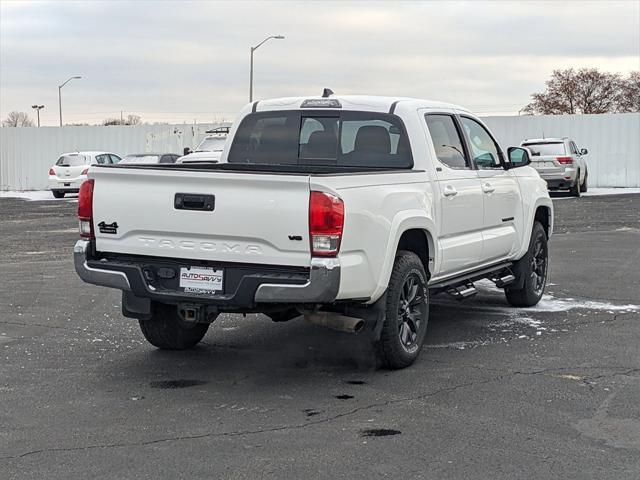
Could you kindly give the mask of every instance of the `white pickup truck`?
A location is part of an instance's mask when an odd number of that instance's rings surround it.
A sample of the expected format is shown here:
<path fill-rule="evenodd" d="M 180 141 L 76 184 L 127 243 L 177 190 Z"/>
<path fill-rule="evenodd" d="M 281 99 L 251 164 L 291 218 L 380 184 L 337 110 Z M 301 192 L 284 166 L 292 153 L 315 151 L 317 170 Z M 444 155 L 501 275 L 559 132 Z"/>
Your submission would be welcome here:
<path fill-rule="evenodd" d="M 547 241 L 553 230 L 553 208 L 545 183 L 529 164 L 528 150 L 514 146 L 504 152 L 482 121 L 465 109 L 453 105 L 416 99 L 363 96 L 335 96 L 326 92 L 322 97 L 273 99 L 246 105 L 232 129 L 220 164 L 128 165 L 95 165 L 81 189 L 79 201 L 80 239 L 74 249 L 75 269 L 85 282 L 122 290 L 122 314 L 137 319 L 148 342 L 162 349 L 187 349 L 197 344 L 220 312 L 260 312 L 279 322 L 303 315 L 307 320 L 340 330 L 370 334 L 382 367 L 403 368 L 417 358 L 426 336 L 430 295 L 445 292 L 462 299 L 476 293 L 474 282 L 486 277 L 505 290 L 507 301 L 514 306 L 536 305 L 545 287 L 548 266 Z"/>

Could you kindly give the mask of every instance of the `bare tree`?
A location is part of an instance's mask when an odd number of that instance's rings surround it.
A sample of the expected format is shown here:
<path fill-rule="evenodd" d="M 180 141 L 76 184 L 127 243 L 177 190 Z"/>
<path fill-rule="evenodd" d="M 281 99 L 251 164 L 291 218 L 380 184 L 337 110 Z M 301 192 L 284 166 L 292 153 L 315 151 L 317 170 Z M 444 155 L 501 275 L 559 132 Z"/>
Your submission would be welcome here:
<path fill-rule="evenodd" d="M 24 112 L 13 111 L 8 114 L 6 119 L 2 121 L 2 126 L 7 127 L 34 127 L 34 122 L 29 118 L 28 114 Z"/>
<path fill-rule="evenodd" d="M 621 93 L 619 97 L 618 108 L 618 112 L 640 112 L 640 71 L 634 71 L 630 73 L 628 78 L 624 80 Z"/>
<path fill-rule="evenodd" d="M 609 113 L 619 111 L 620 96 L 625 82 L 618 73 L 601 72 L 595 68 L 584 68 L 577 71 L 573 69 L 555 70 L 550 78 L 546 83 L 546 91 L 541 93 L 534 93 L 532 97 L 533 101 L 526 106 L 524 110 L 529 113 L 550 114 L 576 114 L 580 113 L 589 114 Z"/>
<path fill-rule="evenodd" d="M 104 120 L 101 124 L 105 126 L 122 125 L 138 125 L 142 123 L 140 116 L 136 115 L 129 114 L 126 119 L 109 118 Z"/>

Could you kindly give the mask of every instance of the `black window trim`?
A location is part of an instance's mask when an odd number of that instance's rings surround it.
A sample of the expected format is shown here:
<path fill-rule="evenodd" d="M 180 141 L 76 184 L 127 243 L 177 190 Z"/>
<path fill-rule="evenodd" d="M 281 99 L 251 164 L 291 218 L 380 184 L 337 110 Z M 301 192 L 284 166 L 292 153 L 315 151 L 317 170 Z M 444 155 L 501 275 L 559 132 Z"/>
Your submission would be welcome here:
<path fill-rule="evenodd" d="M 505 169 L 506 162 L 505 157 L 500 145 L 495 138 L 488 127 L 480 120 L 470 115 L 462 114 L 458 117 L 468 119 L 473 121 L 482 126 L 489 136 L 494 143 L 499 156 L 500 168 Z M 471 146 L 470 139 L 467 135 L 463 128 L 464 139 L 470 152 L 471 152 Z M 475 159 L 472 154 L 470 156 L 476 170 L 480 170 L 477 166 Z M 494 169 L 492 169 L 481 169 L 490 171 Z M 460 119 L 461 127 L 463 122 Z"/>
<path fill-rule="evenodd" d="M 466 142 L 459 119 L 457 114 L 450 112 L 432 112 L 428 112 L 424 114 L 425 122 L 431 141 L 433 144 L 433 139 L 427 123 L 426 122 L 426 116 L 447 116 L 451 118 L 460 140 L 463 149 L 465 162 L 467 166 L 464 168 L 455 168 L 448 165 L 443 162 L 435 155 L 435 158 L 438 163 L 451 170 L 456 171 L 464 171 L 468 170 L 472 171 L 477 170 L 477 168 L 471 157 L 469 147 Z"/>

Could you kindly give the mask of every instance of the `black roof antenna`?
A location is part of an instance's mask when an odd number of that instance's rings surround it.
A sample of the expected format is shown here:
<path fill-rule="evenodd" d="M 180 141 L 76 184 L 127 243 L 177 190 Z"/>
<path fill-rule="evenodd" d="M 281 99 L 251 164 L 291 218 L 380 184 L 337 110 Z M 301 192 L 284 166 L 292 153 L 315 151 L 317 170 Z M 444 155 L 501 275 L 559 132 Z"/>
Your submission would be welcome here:
<path fill-rule="evenodd" d="M 335 93 L 329 88 L 324 88 L 323 91 L 322 98 L 327 98 Z"/>

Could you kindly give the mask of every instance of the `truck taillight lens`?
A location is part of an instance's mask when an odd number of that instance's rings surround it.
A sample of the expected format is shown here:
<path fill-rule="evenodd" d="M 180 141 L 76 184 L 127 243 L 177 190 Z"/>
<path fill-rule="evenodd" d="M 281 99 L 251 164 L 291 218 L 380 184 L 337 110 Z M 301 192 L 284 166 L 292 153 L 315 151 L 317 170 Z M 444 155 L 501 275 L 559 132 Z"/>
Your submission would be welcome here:
<path fill-rule="evenodd" d="M 49 175 L 51 176 L 55 176 L 56 174 L 54 169 L 53 167 L 49 169 Z"/>
<path fill-rule="evenodd" d="M 573 162 L 573 158 L 569 156 L 565 156 L 561 157 L 556 157 L 557 161 L 562 164 L 572 164 Z"/>
<path fill-rule="evenodd" d="M 312 255 L 319 256 L 336 256 L 339 252 L 344 222 L 344 202 L 338 197 L 328 193 L 316 191 L 311 191 L 310 195 L 309 214 L 309 230 Z"/>
<path fill-rule="evenodd" d="M 78 205 L 79 230 L 81 238 L 91 239 L 95 238 L 93 227 L 93 217 L 92 206 L 93 200 L 94 180 L 90 179 L 82 183 L 79 190 Z"/>
<path fill-rule="evenodd" d="M 84 169 L 81 173 L 81 175 L 87 175 L 89 170 L 89 168 Z"/>

